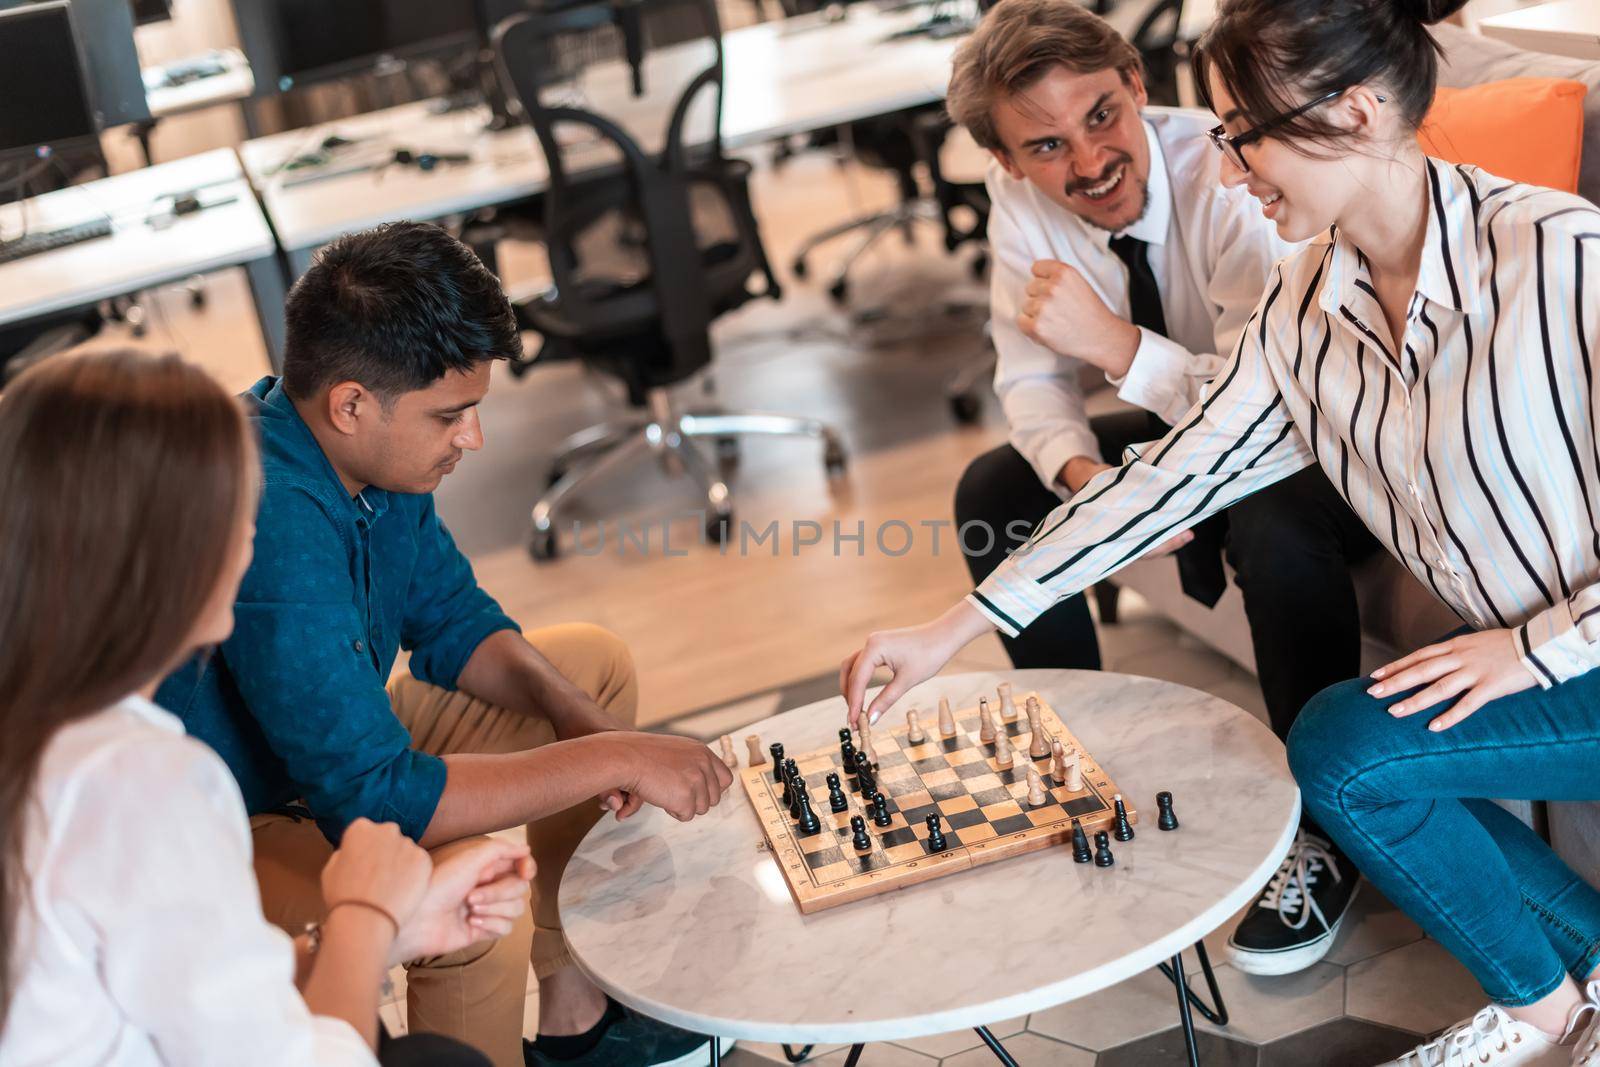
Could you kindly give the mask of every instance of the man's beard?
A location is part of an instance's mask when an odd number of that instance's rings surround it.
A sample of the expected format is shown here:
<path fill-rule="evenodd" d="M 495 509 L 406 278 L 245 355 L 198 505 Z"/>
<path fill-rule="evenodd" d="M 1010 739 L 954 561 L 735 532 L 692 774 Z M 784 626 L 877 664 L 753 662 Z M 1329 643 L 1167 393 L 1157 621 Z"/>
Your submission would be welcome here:
<path fill-rule="evenodd" d="M 1132 157 L 1123 152 L 1105 168 L 1100 176 L 1064 187 L 1064 194 L 1069 200 L 1083 190 L 1103 184 L 1119 167 L 1124 169 L 1123 181 L 1131 180 Z M 1142 218 L 1149 205 L 1149 187 L 1146 181 L 1138 211 L 1130 221 L 1118 227 L 1113 228 L 1089 218 L 1084 219 L 1091 225 L 1115 233 L 1127 228 Z"/>
<path fill-rule="evenodd" d="M 1122 232 L 1135 224 L 1142 219 L 1148 208 L 1150 199 L 1150 193 L 1148 183 L 1146 183 L 1142 193 L 1142 197 L 1138 211 L 1128 222 L 1120 226 L 1114 227 L 1107 226 L 1091 218 L 1083 219 L 1093 226 L 1114 234 Z"/>

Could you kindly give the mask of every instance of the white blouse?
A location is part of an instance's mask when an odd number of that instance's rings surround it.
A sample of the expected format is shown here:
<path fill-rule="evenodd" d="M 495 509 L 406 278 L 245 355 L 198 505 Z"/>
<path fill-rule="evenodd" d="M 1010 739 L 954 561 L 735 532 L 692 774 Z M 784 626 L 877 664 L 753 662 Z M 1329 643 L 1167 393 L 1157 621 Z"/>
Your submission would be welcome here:
<path fill-rule="evenodd" d="M 237 788 L 226 766 L 212 750 L 185 735 L 180 720 L 140 697 L 132 697 L 59 731 L 46 747 L 26 832 L 25 859 L 28 893 L 19 914 L 15 972 L 18 984 L 0 1044 L 0 1067 L 270 1067 L 377 1064 L 361 1036 L 343 1020 L 312 1016 L 293 984 L 295 961 L 291 939 L 263 918 L 253 870 L 248 820 Z"/>

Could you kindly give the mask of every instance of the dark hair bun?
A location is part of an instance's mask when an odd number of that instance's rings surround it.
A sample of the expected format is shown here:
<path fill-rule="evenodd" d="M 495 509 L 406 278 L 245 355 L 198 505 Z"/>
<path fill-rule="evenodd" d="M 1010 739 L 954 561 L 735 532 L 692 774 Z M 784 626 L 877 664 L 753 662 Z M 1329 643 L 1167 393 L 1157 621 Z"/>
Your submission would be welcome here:
<path fill-rule="evenodd" d="M 1468 0 L 1389 0 L 1402 16 L 1424 25 L 1429 25 L 1440 22 L 1464 8 Z"/>

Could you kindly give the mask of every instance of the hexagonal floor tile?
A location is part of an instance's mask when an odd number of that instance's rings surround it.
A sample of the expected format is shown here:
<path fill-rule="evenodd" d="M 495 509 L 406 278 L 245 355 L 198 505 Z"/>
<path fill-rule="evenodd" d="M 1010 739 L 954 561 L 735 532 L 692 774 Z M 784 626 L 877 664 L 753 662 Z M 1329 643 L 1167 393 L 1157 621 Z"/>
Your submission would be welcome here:
<path fill-rule="evenodd" d="M 1343 922 L 1337 940 L 1325 958 L 1326 962 L 1343 965 L 1352 964 L 1390 950 L 1421 940 L 1424 936 L 1422 930 L 1407 916 L 1393 905 L 1371 884 L 1363 884 Z"/>
<path fill-rule="evenodd" d="M 1433 940 L 1422 940 L 1355 964 L 1346 969 L 1347 1014 L 1400 1029 L 1430 1034 L 1471 1015 L 1486 1004 L 1486 997 L 1468 971 Z"/>
<path fill-rule="evenodd" d="M 1423 1039 L 1420 1035 L 1355 1019 L 1343 1018 L 1296 1034 L 1262 1047 L 1260 1067 L 1367 1067 L 1394 1059 L 1414 1048 Z"/>
<path fill-rule="evenodd" d="M 859 1067 L 936 1067 L 938 1060 L 892 1044 L 874 1043 L 866 1046 L 858 1063 Z M 775 1045 L 753 1044 L 749 1046 L 741 1045 L 733 1053 L 723 1058 L 724 1067 L 771 1067 L 775 1064 L 787 1066 L 787 1062 Z M 805 1060 L 805 1067 L 842 1067 L 848 1054 L 848 1047 L 828 1046 L 834 1050 Z"/>
<path fill-rule="evenodd" d="M 1029 1067 L 1094 1067 L 1095 1054 L 1030 1032 L 1026 1032 L 1004 1039 L 1003 1044 L 1016 1062 Z M 944 1059 L 940 1067 L 998 1067 L 998 1061 L 988 1047 L 978 1047 Z"/>
<path fill-rule="evenodd" d="M 1229 966 L 1217 967 L 1216 974 L 1229 1015 L 1229 1026 L 1220 1028 L 1195 1015 L 1196 1025 L 1235 1038 L 1262 1044 L 1338 1018 L 1344 1014 L 1345 974 L 1341 968 L 1321 963 L 1291 975 L 1268 977 L 1247 975 Z M 1191 986 L 1202 999 L 1210 998 L 1202 974 L 1188 974 Z"/>
<path fill-rule="evenodd" d="M 757 1063 L 762 1067 L 772 1064 L 788 1067 L 789 1061 L 780 1045 L 771 1043 L 740 1042 L 737 1050 L 753 1058 L 750 1063 Z M 849 1047 L 837 1044 L 824 1044 L 813 1047 L 810 1052 L 808 1058 L 819 1058 L 839 1049 Z M 798 1052 L 800 1046 L 789 1046 Z"/>
<path fill-rule="evenodd" d="M 949 1057 L 969 1049 L 983 1047 L 983 1042 L 974 1029 L 960 1030 L 921 1038 L 898 1040 L 894 1043 L 920 1053 L 937 1058 Z M 1026 1029 L 1028 1018 L 1024 1016 L 989 1025 L 990 1032 L 1001 1040 L 1020 1033 Z"/>
<path fill-rule="evenodd" d="M 1186 1067 L 1188 1060 L 1182 1029 L 1175 1028 L 1099 1053 L 1095 1063 L 1097 1067 Z M 1256 1046 L 1232 1040 L 1207 1032 L 1196 1032 L 1199 1059 L 1207 1067 L 1258 1067 L 1259 1050 Z"/>
<path fill-rule="evenodd" d="M 1164 1030 L 1178 1022 L 1175 988 L 1159 971 L 1152 969 L 1115 986 L 1031 1016 L 1028 1028 L 1034 1032 L 1093 1051 L 1109 1049 Z"/>

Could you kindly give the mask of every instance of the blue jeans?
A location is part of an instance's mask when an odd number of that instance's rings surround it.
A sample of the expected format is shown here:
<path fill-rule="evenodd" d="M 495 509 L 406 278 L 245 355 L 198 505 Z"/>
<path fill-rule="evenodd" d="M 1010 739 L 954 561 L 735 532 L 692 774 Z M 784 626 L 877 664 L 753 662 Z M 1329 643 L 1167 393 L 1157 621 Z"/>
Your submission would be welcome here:
<path fill-rule="evenodd" d="M 1372 679 L 1354 679 L 1329 687 L 1308 702 L 1288 738 L 1289 761 L 1309 814 L 1333 837 L 1371 882 L 1471 971 L 1494 1003 L 1523 1006 L 1552 993 L 1569 973 L 1581 980 L 1600 962 L 1600 893 L 1583 881 L 1526 824 L 1484 798 L 1567 801 L 1600 800 L 1600 669 L 1547 690 L 1532 688 L 1491 702 L 1454 727 L 1435 733 L 1426 728 L 1453 700 L 1399 720 L 1384 710 L 1406 694 L 1374 699 L 1365 692 Z"/>

